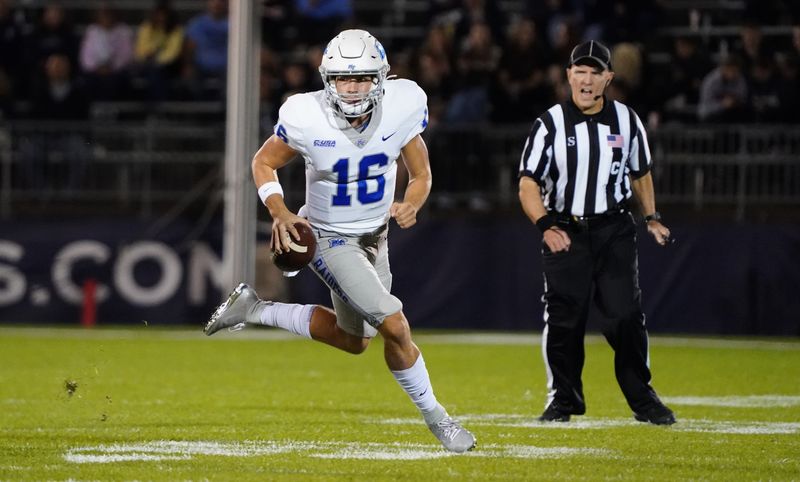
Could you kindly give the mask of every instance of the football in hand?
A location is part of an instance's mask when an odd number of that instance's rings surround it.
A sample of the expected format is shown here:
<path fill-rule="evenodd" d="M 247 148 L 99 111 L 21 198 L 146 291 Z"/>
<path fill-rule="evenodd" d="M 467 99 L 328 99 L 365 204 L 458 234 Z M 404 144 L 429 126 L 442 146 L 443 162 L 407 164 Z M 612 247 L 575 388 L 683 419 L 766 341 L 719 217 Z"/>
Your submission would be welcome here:
<path fill-rule="evenodd" d="M 298 271 L 307 265 L 312 259 L 316 250 L 316 239 L 312 231 L 306 224 L 297 223 L 293 224 L 301 239 L 295 239 L 293 235 L 289 245 L 291 250 L 280 253 L 272 252 L 272 259 L 275 265 L 280 269 L 287 272 Z"/>

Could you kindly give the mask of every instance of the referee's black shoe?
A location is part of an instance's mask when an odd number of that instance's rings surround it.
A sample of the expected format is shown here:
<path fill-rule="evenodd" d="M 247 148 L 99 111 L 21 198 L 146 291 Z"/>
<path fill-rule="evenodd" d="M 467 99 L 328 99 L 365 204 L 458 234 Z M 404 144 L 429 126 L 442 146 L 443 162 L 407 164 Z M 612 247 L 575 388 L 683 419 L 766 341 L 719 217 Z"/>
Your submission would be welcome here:
<path fill-rule="evenodd" d="M 542 414 L 542 415 L 537 418 L 538 421 L 543 422 L 568 422 L 571 416 L 570 412 L 566 410 L 561 407 L 555 402 L 551 402 Z"/>
<path fill-rule="evenodd" d="M 635 413 L 634 417 L 637 421 L 644 422 L 648 422 L 657 425 L 671 425 L 675 423 L 676 419 L 673 412 L 669 408 L 662 404 L 658 403 L 645 410 Z"/>

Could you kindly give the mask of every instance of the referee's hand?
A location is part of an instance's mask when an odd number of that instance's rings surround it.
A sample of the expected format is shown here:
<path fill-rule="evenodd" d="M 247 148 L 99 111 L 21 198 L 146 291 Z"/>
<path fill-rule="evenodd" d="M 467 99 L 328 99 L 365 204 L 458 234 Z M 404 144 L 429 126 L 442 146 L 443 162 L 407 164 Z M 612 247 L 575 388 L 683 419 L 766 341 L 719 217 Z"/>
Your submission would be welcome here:
<path fill-rule="evenodd" d="M 551 252 L 569 251 L 571 243 L 571 240 L 566 231 L 554 226 L 546 230 L 543 234 L 543 238 Z"/>
<path fill-rule="evenodd" d="M 652 220 L 647 223 L 647 230 L 653 237 L 658 244 L 662 246 L 665 246 L 673 241 L 671 237 L 670 230 L 659 221 Z"/>

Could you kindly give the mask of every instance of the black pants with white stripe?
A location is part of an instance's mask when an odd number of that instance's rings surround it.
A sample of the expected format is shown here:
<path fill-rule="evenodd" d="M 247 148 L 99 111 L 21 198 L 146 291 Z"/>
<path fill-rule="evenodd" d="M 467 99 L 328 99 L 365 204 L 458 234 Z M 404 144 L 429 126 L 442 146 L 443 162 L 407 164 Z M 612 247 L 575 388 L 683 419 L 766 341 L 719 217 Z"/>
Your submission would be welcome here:
<path fill-rule="evenodd" d="M 543 354 L 548 377 L 548 403 L 554 401 L 562 411 L 577 414 L 586 413 L 581 377 L 584 361 L 584 333 L 592 299 L 606 320 L 601 330 L 616 354 L 614 362 L 616 378 L 629 405 L 634 412 L 644 411 L 659 400 L 649 384 L 651 376 L 648 366 L 648 341 L 641 304 L 641 292 L 639 287 L 635 224 L 630 213 L 620 212 L 590 219 L 585 223 L 571 223 L 566 229 L 572 240 L 569 252 L 552 253 L 545 244 L 543 250 L 543 269 L 545 277 L 545 327 L 543 339 Z"/>

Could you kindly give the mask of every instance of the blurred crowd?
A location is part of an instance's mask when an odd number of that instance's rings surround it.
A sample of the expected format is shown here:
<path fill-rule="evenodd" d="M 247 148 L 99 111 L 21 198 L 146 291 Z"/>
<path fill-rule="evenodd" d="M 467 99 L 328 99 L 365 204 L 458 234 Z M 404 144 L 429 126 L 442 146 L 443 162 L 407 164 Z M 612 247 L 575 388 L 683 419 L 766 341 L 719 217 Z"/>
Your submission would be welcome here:
<path fill-rule="evenodd" d="M 422 27 L 423 36 L 381 36 L 386 17 L 375 17 L 378 27 L 373 33 L 386 45 L 392 74 L 416 80 L 428 93 L 431 121 L 451 124 L 528 123 L 551 105 L 568 97 L 563 74 L 571 47 L 585 38 L 599 39 L 611 47 L 615 77 L 608 94 L 635 107 L 648 122 L 791 122 L 798 105 L 798 74 L 800 64 L 800 7 L 794 1 L 745 0 L 734 24 L 694 8 L 666 9 L 666 0 L 543 0 L 522 2 L 523 8 L 512 12 L 502 10 L 500 2 L 488 0 L 430 0 L 421 15 L 407 14 L 405 22 Z M 0 118 L 88 119 L 92 102 L 137 100 L 148 102 L 221 100 L 225 94 L 229 24 L 227 0 L 206 0 L 203 10 L 182 16 L 165 0 L 142 8 L 143 19 L 121 19 L 112 2 L 100 3 L 82 24 L 57 2 L 45 2 L 41 8 L 22 8 L 11 0 L 0 0 Z M 283 99 L 292 93 L 322 88 L 317 70 L 325 42 L 343 27 L 370 28 L 367 13 L 355 10 L 351 0 L 262 0 L 261 96 L 264 127 L 269 128 Z M 701 34 L 711 25 L 735 28 L 733 35 L 710 38 Z M 764 35 L 765 27 L 782 27 L 780 35 Z"/>

